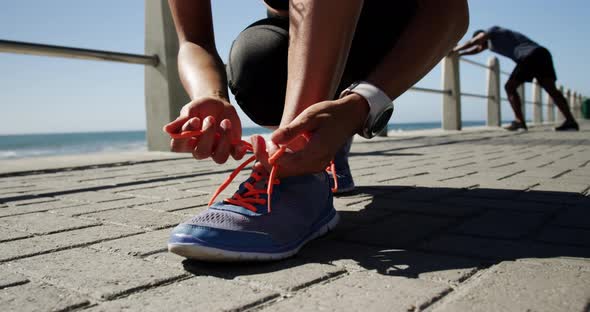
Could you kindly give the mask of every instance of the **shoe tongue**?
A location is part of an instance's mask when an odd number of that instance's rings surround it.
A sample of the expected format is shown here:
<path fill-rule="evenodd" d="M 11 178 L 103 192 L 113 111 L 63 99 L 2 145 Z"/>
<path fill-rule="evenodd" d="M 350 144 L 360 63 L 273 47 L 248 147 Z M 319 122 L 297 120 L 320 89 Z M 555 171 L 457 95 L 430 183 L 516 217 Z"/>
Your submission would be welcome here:
<path fill-rule="evenodd" d="M 243 196 L 248 190 L 245 186 L 246 183 L 250 183 L 255 189 L 260 190 L 266 190 L 268 181 L 268 174 L 264 171 L 253 171 L 250 177 L 240 185 L 236 193 Z M 252 204 L 257 210 L 256 214 L 268 214 L 268 209 L 266 204 Z M 244 214 L 250 214 L 251 212 L 245 208 L 239 209 L 236 207 L 229 209 L 235 212 L 247 212 Z M 258 196 L 259 198 L 267 200 L 268 196 L 267 194 L 259 194 Z M 252 175 L 259 175 L 258 181 Z"/>

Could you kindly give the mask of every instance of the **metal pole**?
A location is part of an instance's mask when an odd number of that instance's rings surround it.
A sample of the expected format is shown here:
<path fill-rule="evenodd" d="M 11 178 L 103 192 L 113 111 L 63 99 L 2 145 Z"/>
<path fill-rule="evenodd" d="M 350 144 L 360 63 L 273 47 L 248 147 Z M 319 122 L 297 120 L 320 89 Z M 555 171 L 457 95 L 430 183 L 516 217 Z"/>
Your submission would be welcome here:
<path fill-rule="evenodd" d="M 561 124 L 565 119 L 565 117 L 561 111 L 562 110 L 557 109 L 557 123 Z M 569 101 L 568 97 L 564 91 L 565 90 L 563 85 L 560 85 L 559 88 L 559 90 L 562 94 L 566 100 L 567 103 Z"/>
<path fill-rule="evenodd" d="M 547 94 L 546 99 L 547 97 L 547 111 L 546 109 L 547 114 L 546 117 L 548 122 L 551 123 L 555 123 L 555 105 L 552 97 Z"/>
<path fill-rule="evenodd" d="M 129 63 L 157 66 L 159 62 L 158 55 L 144 55 L 124 53 L 100 50 L 85 49 L 79 48 L 51 45 L 23 42 L 4 40 L 0 40 L 0 52 L 44 56 L 59 57 L 80 59 Z"/>
<path fill-rule="evenodd" d="M 542 108 L 542 89 L 537 80 L 535 79 L 533 82 L 532 93 L 533 91 L 533 123 L 536 124 L 542 124 L 543 119 Z"/>
<path fill-rule="evenodd" d="M 523 83 L 517 88 L 517 92 L 521 100 L 521 107 L 522 113 L 524 120 L 523 120 L 526 124 L 526 107 L 525 88 L 525 84 L 527 83 Z"/>
<path fill-rule="evenodd" d="M 500 67 L 499 62 L 497 57 L 491 57 L 488 59 L 487 82 L 487 94 L 488 98 L 487 103 L 487 118 L 486 125 L 490 127 L 497 127 L 501 126 L 501 106 L 500 73 Z"/>

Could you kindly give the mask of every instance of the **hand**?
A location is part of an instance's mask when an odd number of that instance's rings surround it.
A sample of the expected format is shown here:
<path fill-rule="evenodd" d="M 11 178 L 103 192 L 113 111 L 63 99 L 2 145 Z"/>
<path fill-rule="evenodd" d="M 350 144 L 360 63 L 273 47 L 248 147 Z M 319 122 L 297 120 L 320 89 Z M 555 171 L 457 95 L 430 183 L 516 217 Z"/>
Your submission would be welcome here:
<path fill-rule="evenodd" d="M 179 133 L 183 131 L 188 131 L 201 130 L 202 134 L 198 138 L 180 139 L 171 139 L 171 150 L 175 152 L 192 152 L 194 158 L 199 159 L 205 159 L 210 157 L 217 163 L 222 163 L 226 162 L 230 154 L 237 160 L 242 158 L 246 152 L 245 147 L 240 143 L 242 132 L 240 120 L 233 106 L 226 101 L 218 98 L 207 97 L 194 100 L 187 104 L 181 109 L 179 117 L 164 127 L 164 131 L 171 133 Z"/>
<path fill-rule="evenodd" d="M 265 143 L 264 139 L 257 137 L 252 138 L 255 153 L 260 164 L 270 171 L 270 165 L 268 161 L 269 154 L 271 155 L 277 150 L 279 145 L 287 145 L 287 151 L 275 162 L 279 166 L 278 175 L 282 177 L 320 172 L 324 170 L 337 152 L 347 140 L 362 128 L 369 111 L 369 106 L 364 98 L 356 94 L 351 94 L 343 98 L 332 101 L 326 101 L 315 104 L 307 108 L 290 123 L 275 130 L 272 135 L 272 142 Z"/>

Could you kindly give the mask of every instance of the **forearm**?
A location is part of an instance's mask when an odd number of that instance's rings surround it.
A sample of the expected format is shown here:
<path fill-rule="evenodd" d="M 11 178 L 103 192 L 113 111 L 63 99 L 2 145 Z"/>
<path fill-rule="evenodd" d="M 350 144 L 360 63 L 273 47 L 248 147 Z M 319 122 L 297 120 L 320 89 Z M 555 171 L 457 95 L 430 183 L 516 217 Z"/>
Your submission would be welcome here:
<path fill-rule="evenodd" d="M 477 47 L 474 48 L 469 50 L 466 50 L 459 53 L 459 56 L 472 55 L 478 54 L 484 50 Z"/>
<path fill-rule="evenodd" d="M 178 64 L 180 77 L 184 87 L 192 100 L 205 97 L 212 97 L 228 99 L 227 90 L 227 85 L 223 63 L 218 54 L 215 45 L 213 31 L 213 24 L 211 12 L 211 5 L 209 0 L 193 0 L 189 1 L 179 0 L 169 0 L 170 7 L 179 41 Z"/>
<path fill-rule="evenodd" d="M 453 52 L 457 52 L 468 49 L 472 48 L 475 46 L 475 42 L 472 40 L 468 40 L 468 41 L 461 45 L 459 45 L 454 48 L 453 47 Z"/>
<path fill-rule="evenodd" d="M 216 51 L 214 47 L 208 49 L 191 42 L 187 41 L 181 43 L 178 56 L 178 64 L 180 77 L 184 87 L 192 100 L 204 97 L 211 97 L 220 98 L 228 101 L 227 86 L 227 81 L 223 63 Z"/>
<path fill-rule="evenodd" d="M 369 76 L 367 80 L 378 86 L 393 99 L 397 97 L 407 90 L 434 67 L 452 48 L 465 32 L 468 25 L 468 11 L 466 1 L 460 0 L 449 1 L 427 0 L 419 2 L 419 8 L 408 26 L 399 39 L 396 45 Z"/>
<path fill-rule="evenodd" d="M 286 125 L 307 107 L 333 97 L 342 75 L 356 26 L 362 7 L 363 0 L 324 0 L 320 1 L 306 0 L 291 0 L 289 9 L 290 19 L 290 40 L 288 60 L 288 78 L 284 112 L 280 125 Z"/>

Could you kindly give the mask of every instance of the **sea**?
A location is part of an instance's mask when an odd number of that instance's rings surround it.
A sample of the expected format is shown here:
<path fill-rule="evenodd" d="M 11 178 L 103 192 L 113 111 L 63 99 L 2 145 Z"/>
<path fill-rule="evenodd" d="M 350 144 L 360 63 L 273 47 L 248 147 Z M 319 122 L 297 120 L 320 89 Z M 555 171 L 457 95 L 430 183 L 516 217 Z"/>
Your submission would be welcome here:
<path fill-rule="evenodd" d="M 123 131 L 101 132 L 69 133 L 34 134 L 0 135 L 0 160 L 19 159 L 23 158 L 68 155 L 96 153 L 133 152 L 147 150 L 144 130 L 140 131 Z M 417 123 L 401 123 L 389 124 L 388 130 L 400 132 L 414 130 L 433 129 L 442 127 L 440 122 L 421 122 Z M 244 127 L 242 136 L 246 138 L 254 134 L 269 134 L 270 130 L 260 127 Z M 463 121 L 463 127 L 486 125 L 484 121 Z"/>

